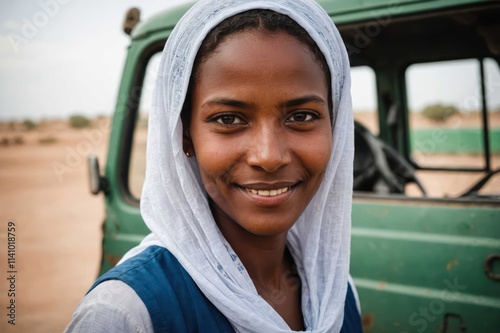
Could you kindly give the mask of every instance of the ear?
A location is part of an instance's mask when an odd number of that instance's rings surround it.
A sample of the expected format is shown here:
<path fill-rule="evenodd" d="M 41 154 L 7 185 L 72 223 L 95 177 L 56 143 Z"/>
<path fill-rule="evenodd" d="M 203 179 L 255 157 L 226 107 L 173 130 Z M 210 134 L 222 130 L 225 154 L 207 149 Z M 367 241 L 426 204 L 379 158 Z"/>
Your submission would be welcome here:
<path fill-rule="evenodd" d="M 193 145 L 190 133 L 189 125 L 183 125 L 183 150 L 185 154 L 189 157 L 194 156 L 194 145 Z"/>
<path fill-rule="evenodd" d="M 183 130 L 183 150 L 185 154 L 189 157 L 194 156 L 194 147 L 191 136 L 190 132 L 191 118 L 191 100 L 192 92 L 191 94 L 192 87 L 192 83 L 190 83 L 188 89 L 184 103 L 181 112 L 180 116 L 182 124 Z"/>

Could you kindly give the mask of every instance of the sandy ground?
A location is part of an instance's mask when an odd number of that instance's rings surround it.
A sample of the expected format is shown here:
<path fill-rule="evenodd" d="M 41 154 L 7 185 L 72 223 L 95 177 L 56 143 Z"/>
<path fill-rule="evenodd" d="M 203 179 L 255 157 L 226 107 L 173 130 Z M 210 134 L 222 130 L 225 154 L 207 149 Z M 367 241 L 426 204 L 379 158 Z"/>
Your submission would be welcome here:
<path fill-rule="evenodd" d="M 0 124 L 0 140 L 6 138 L 11 142 L 22 139 L 23 143 L 0 145 L 0 280 L 0 332 L 28 332 L 32 333 L 61 332 L 69 321 L 76 306 L 97 275 L 99 262 L 101 236 L 100 227 L 104 217 L 104 203 L 102 195 L 93 197 L 89 192 L 85 157 L 91 152 L 99 156 L 101 164 L 104 164 L 109 132 L 108 127 L 102 123 L 92 130 L 94 134 L 89 140 L 86 130 L 69 129 L 65 122 L 47 122 L 30 132 Z M 418 174 L 432 196 L 457 195 L 479 178 L 479 174 L 471 175 L 456 173 L 448 175 L 423 172 Z M 16 252 L 15 256 L 16 284 L 16 326 L 7 325 L 8 286 L 6 282 L 8 276 L 7 257 L 7 225 L 10 220 L 16 223 Z M 497 192 L 500 187 L 500 177 L 496 177 L 489 187 Z M 500 168 L 500 156 L 496 156 L 493 163 Z M 457 156 L 430 156 L 448 160 Z M 411 193 L 419 194 L 414 188 Z M 473 156 L 464 159 L 478 159 Z"/>
<path fill-rule="evenodd" d="M 104 217 L 104 205 L 102 196 L 93 196 L 89 193 L 85 159 L 78 152 L 78 148 L 86 154 L 88 150 L 100 156 L 100 160 L 104 162 L 105 149 L 108 135 L 92 143 L 85 137 L 83 131 L 70 130 L 65 126 L 52 126 L 52 129 L 41 129 L 34 132 L 14 132 L 24 137 L 25 143 L 0 147 L 0 277 L 2 281 L 0 285 L 0 332 L 29 332 L 34 333 L 61 332 L 69 320 L 76 306 L 97 275 L 98 270 L 101 238 L 100 227 Z M 8 300 L 6 279 L 8 274 L 6 260 L 7 250 L 6 235 L 8 221 L 16 222 L 16 251 L 15 255 L 16 285 L 16 326 L 7 324 L 6 309 Z M 67 166 L 67 161 L 72 165 L 62 173 L 53 171 L 54 162 Z M 51 141 L 50 138 L 55 138 L 56 142 L 41 144 L 39 140 Z M 12 138 L 8 132 L 6 136 Z M 70 153 L 75 150 L 76 155 Z"/>

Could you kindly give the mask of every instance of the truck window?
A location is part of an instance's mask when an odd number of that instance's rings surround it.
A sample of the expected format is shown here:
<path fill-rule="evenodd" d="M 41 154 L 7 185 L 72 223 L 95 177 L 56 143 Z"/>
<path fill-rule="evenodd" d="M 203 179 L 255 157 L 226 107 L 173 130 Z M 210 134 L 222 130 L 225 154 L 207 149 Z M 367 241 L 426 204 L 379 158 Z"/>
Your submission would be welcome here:
<path fill-rule="evenodd" d="M 375 73 L 372 68 L 365 66 L 351 67 L 351 80 L 352 102 L 354 117 L 355 120 L 361 123 L 366 127 L 374 134 L 379 134 L 379 125 L 377 105 L 377 95 Z"/>
<path fill-rule="evenodd" d="M 139 199 L 141 195 L 142 188 L 145 177 L 146 155 L 146 146 L 148 123 L 148 115 L 152 104 L 153 90 L 157 72 L 161 57 L 161 53 L 156 53 L 150 58 L 146 68 L 138 110 L 137 120 L 135 125 L 131 150 L 128 180 L 128 186 L 130 193 L 134 198 Z"/>
<path fill-rule="evenodd" d="M 407 94 L 408 102 L 411 157 L 420 170 L 417 173 L 430 195 L 440 197 L 456 197 L 465 191 L 484 175 L 481 171 L 493 170 L 500 167 L 500 151 L 496 142 L 499 142 L 499 109 L 500 104 L 498 94 L 500 82 L 498 64 L 490 58 L 483 62 L 485 77 L 485 92 L 490 154 L 486 151 L 483 113 L 481 65 L 481 60 L 473 59 L 466 59 L 410 65 L 406 72 Z M 490 193 L 495 188 L 499 188 L 496 177 L 482 189 L 482 193 Z"/>

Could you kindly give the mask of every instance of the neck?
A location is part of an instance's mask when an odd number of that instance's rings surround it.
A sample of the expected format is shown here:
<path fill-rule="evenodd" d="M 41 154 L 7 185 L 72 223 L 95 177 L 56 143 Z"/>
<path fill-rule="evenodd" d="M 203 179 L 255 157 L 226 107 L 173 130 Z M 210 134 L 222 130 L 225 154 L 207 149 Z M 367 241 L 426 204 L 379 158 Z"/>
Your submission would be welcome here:
<path fill-rule="evenodd" d="M 227 239 L 247 270 L 255 285 L 259 288 L 276 290 L 281 288 L 285 278 L 286 280 L 287 272 L 291 270 L 291 266 L 286 255 L 286 233 L 278 236 L 262 236 L 257 239 L 243 239 L 239 237 L 234 241 Z"/>
<path fill-rule="evenodd" d="M 245 267 L 257 289 L 261 288 L 268 289 L 280 289 L 281 285 L 292 270 L 291 258 L 286 254 L 287 232 L 276 235 L 256 235 L 249 232 L 233 221 L 223 218 L 219 218 L 217 222 L 219 229 L 237 255 Z"/>

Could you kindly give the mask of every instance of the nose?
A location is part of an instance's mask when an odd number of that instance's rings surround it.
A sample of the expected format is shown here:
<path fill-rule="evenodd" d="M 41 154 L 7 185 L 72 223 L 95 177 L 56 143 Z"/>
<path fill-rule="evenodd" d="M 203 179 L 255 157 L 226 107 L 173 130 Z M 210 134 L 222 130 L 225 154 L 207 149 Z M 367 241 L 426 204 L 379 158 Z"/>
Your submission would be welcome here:
<path fill-rule="evenodd" d="M 277 126 L 263 126 L 255 131 L 254 132 L 249 143 L 250 149 L 248 150 L 247 161 L 250 166 L 261 169 L 269 173 L 274 172 L 291 162 L 291 153 L 283 131 L 277 128 Z"/>

